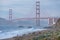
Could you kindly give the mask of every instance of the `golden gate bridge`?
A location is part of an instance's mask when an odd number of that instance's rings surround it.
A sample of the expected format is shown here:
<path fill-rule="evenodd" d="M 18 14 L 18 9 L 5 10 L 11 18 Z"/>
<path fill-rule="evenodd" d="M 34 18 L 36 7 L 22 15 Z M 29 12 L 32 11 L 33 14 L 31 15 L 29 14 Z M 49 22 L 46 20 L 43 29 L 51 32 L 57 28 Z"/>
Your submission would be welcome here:
<path fill-rule="evenodd" d="M 40 1 L 36 1 L 36 13 L 34 14 L 36 14 L 35 18 L 18 18 L 14 20 L 21 20 L 21 19 L 25 20 L 29 20 L 33 19 L 37 21 L 35 21 L 36 25 L 36 26 L 40 26 L 40 19 L 47 19 L 48 20 L 48 24 L 51 25 L 52 25 L 56 22 L 58 18 L 56 17 L 40 17 Z M 13 20 L 12 17 L 12 9 L 9 9 L 9 20 L 12 21 Z"/>

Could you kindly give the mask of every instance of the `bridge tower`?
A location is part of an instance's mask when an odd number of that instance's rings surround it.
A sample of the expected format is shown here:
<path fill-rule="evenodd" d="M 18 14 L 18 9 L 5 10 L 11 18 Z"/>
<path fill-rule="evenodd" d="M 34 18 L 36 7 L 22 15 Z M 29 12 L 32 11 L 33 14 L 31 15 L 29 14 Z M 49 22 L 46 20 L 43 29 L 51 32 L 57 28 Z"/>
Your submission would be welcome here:
<path fill-rule="evenodd" d="M 12 9 L 9 9 L 9 21 L 12 21 Z"/>
<path fill-rule="evenodd" d="M 36 1 L 36 26 L 40 26 L 40 1 Z"/>

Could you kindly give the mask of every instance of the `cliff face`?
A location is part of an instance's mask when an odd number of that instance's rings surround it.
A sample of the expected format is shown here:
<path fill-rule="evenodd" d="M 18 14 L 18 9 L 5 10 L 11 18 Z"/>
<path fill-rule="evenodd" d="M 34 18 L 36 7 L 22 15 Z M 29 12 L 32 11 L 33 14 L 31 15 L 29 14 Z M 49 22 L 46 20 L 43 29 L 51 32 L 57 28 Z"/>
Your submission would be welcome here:
<path fill-rule="evenodd" d="M 60 27 L 60 18 L 59 18 L 56 23 L 55 25 Z"/>

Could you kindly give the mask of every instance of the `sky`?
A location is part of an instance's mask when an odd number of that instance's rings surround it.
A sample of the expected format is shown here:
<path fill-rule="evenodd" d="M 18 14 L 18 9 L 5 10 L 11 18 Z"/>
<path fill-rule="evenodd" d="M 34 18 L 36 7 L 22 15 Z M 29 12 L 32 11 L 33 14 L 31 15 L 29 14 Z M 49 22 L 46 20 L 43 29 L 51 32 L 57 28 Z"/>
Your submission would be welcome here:
<path fill-rule="evenodd" d="M 13 13 L 12 11 L 13 15 L 13 19 L 20 18 L 30 18 L 35 17 L 36 13 L 35 10 L 36 12 L 36 0 L 0 0 L 0 17 L 7 19 L 9 19 L 9 9 L 12 9 Z M 60 17 L 60 0 L 39 0 L 40 2 L 40 13 L 41 17 Z"/>

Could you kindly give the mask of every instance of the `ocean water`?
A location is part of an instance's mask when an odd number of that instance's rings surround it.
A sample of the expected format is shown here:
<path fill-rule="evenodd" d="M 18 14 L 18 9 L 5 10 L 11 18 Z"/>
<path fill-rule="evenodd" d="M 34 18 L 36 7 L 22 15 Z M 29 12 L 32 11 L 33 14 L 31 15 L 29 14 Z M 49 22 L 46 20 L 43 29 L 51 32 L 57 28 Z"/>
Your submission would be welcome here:
<path fill-rule="evenodd" d="M 0 27 L 0 39 L 10 38 L 18 35 L 22 36 L 23 34 L 27 34 L 32 32 L 45 30 L 47 29 L 43 28 L 48 26 L 48 24 L 47 20 L 43 20 L 45 21 L 41 20 L 40 22 L 40 26 L 39 27 L 34 25 L 35 23 L 35 21 L 23 21 L 25 22 L 21 21 L 18 21 L 17 24 L 19 25 L 15 26 L 3 26 L 5 25 L 1 26 Z M 31 25 L 31 28 L 28 28 L 30 27 L 25 25 Z M 22 26 L 24 27 L 19 27 L 20 25 Z M 23 25 L 21 25 L 21 24 L 22 24 Z M 26 26 L 23 26 L 24 25 Z"/>

